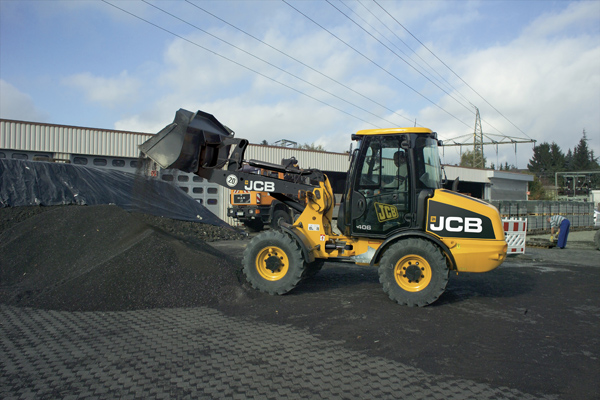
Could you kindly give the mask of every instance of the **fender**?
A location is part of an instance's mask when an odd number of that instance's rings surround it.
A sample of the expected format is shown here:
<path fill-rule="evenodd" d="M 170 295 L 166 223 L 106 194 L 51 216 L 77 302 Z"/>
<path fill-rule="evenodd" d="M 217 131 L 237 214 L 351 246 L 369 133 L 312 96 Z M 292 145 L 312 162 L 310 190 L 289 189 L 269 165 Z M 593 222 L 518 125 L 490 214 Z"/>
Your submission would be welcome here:
<path fill-rule="evenodd" d="M 306 238 L 303 234 L 294 230 L 292 225 L 283 222 L 279 225 L 282 231 L 289 234 L 299 246 L 303 254 L 306 263 L 310 263 L 316 260 L 311 250 L 310 244 Z"/>
<path fill-rule="evenodd" d="M 434 236 L 425 232 L 417 230 L 408 230 L 396 234 L 386 239 L 376 251 L 371 261 L 371 267 L 378 263 L 385 250 L 394 243 L 402 239 L 410 237 L 420 237 L 431 241 L 441 248 L 443 253 L 450 261 L 450 270 L 456 269 L 456 261 L 449 248 L 444 243 Z"/>

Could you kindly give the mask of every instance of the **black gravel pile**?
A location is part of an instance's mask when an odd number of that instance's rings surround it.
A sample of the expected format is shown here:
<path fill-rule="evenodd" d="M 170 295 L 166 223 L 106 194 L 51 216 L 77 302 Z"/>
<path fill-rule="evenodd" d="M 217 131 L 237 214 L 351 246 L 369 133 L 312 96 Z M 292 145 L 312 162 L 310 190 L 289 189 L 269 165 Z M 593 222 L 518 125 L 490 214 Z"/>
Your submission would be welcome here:
<path fill-rule="evenodd" d="M 0 209 L 0 303 L 48 309 L 76 311 L 109 311 L 164 307 L 186 307 L 234 302 L 245 296 L 241 282 L 240 265 L 231 258 L 208 245 L 206 241 L 241 238 L 240 234 L 233 230 L 205 224 L 172 220 L 143 214 L 131 214 L 116 206 L 99 206 L 16 207 Z"/>

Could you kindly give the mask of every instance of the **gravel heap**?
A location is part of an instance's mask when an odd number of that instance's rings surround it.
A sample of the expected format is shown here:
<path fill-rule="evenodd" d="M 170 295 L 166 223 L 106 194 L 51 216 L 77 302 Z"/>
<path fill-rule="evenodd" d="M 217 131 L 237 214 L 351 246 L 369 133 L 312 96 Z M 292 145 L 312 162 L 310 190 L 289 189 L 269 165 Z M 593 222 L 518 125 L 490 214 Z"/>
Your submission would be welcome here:
<path fill-rule="evenodd" d="M 174 220 L 143 214 L 129 213 L 116 206 L 109 205 L 93 206 L 17 207 L 0 209 L 0 303 L 47 309 L 77 311 L 112 311 L 164 307 L 188 307 L 238 301 L 245 296 L 239 262 L 208 245 L 206 241 L 244 238 L 238 231 L 206 224 Z"/>

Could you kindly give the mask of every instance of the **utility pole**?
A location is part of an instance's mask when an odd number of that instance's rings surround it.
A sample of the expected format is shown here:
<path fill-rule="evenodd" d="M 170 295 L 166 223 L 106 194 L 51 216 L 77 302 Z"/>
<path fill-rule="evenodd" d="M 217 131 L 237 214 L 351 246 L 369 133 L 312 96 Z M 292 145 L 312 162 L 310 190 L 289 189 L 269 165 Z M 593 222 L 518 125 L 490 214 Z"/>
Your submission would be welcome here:
<path fill-rule="evenodd" d="M 479 109 L 475 106 L 476 112 L 476 117 L 473 138 L 473 167 L 482 169 L 485 168 L 484 154 L 483 149 L 483 135 L 480 116 Z"/>

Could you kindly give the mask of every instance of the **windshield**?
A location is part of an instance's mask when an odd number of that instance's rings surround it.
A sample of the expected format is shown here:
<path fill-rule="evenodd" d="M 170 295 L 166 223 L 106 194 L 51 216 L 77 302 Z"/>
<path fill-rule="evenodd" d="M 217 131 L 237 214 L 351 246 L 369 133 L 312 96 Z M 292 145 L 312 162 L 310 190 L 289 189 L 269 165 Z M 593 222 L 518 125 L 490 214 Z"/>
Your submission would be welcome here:
<path fill-rule="evenodd" d="M 416 154 L 418 169 L 418 180 L 417 185 L 419 188 L 430 189 L 437 189 L 441 187 L 442 178 L 440 161 L 437 143 L 437 140 L 430 138 L 418 138 L 416 142 L 417 146 L 416 150 Z"/>

